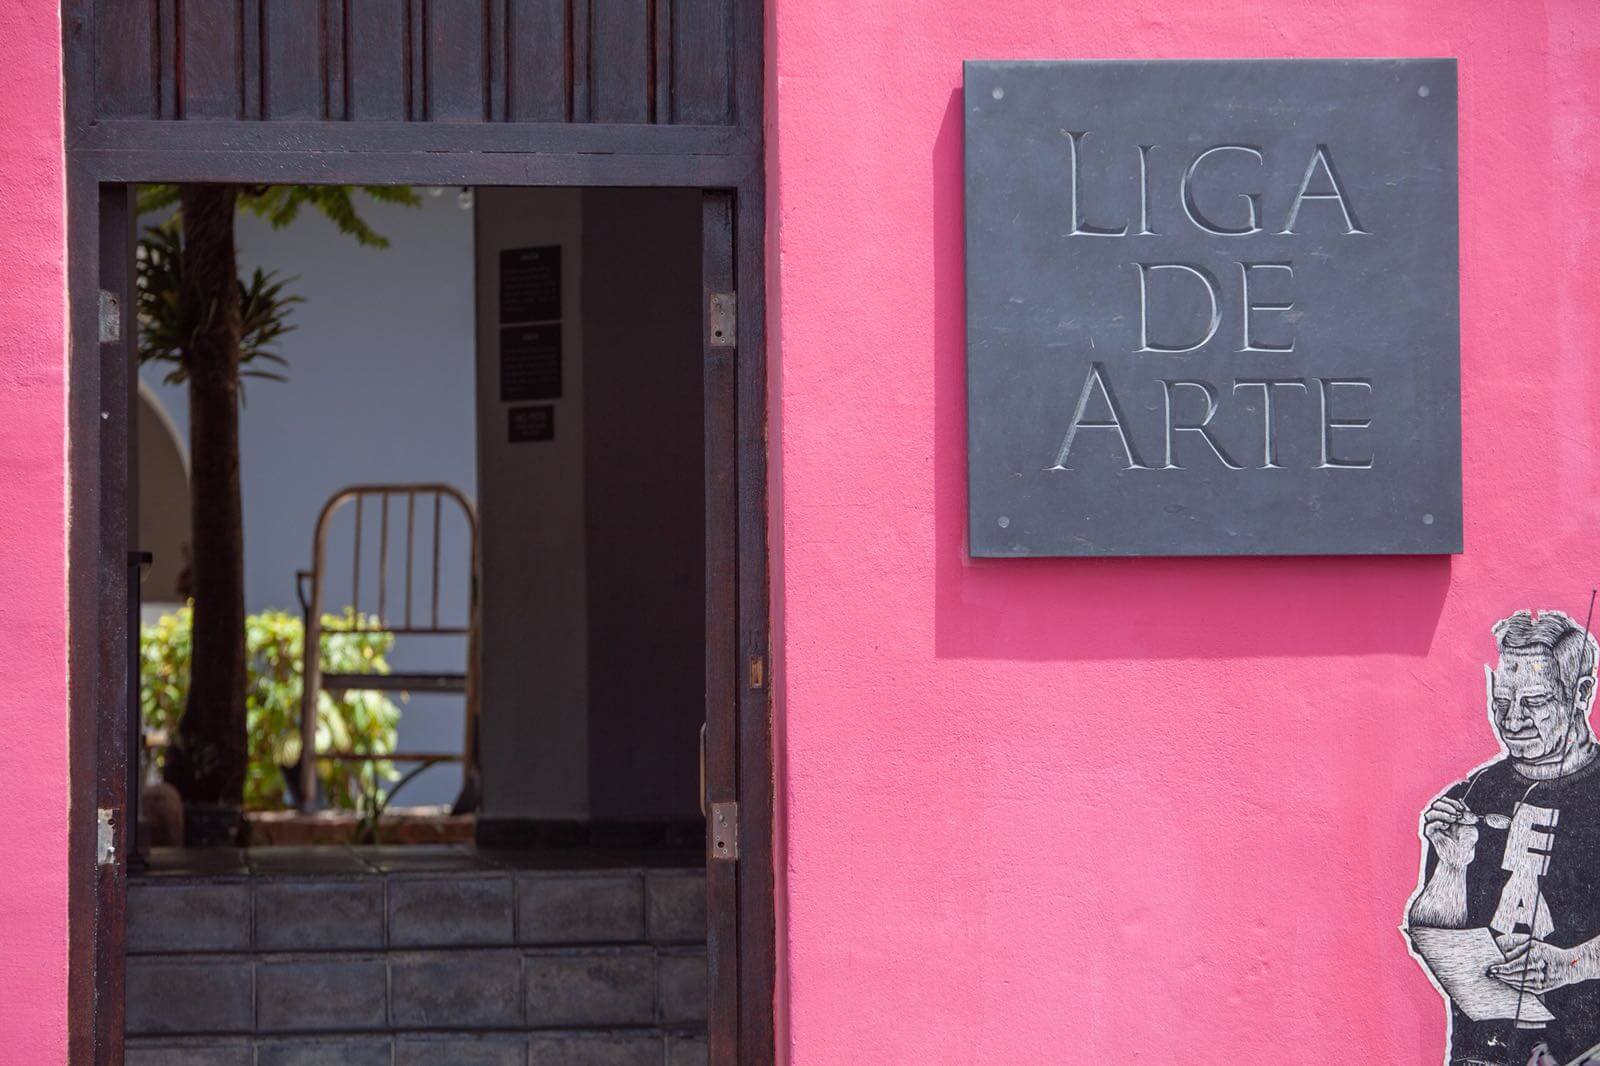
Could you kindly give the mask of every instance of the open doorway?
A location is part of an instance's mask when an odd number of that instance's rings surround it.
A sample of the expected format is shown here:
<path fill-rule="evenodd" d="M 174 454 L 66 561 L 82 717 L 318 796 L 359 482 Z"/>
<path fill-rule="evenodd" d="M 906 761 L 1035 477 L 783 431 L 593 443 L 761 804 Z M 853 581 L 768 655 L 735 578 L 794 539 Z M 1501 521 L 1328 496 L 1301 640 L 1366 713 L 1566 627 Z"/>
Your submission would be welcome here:
<path fill-rule="evenodd" d="M 759 0 L 711 0 L 705 3 L 280 3 L 107 5 L 68 0 L 63 7 L 70 308 L 69 553 L 71 824 L 69 1008 L 72 1061 L 116 1064 L 123 1061 L 128 882 L 140 744 L 127 708 L 140 683 L 129 637 L 137 628 L 138 506 L 131 413 L 135 406 L 132 186 L 156 182 L 441 188 L 446 202 L 464 187 L 641 188 L 692 190 L 700 197 L 699 307 L 703 394 L 704 758 L 708 813 L 705 838 L 706 1048 L 713 1064 L 772 1062 L 776 954 L 771 679 L 769 659 L 764 304 L 764 7 Z M 473 836 L 494 822 L 493 737 L 479 736 L 485 778 Z M 573 836 L 572 819 L 541 824 L 536 818 L 506 825 L 538 840 Z M 521 414 L 521 432 L 537 435 L 542 414 Z M 191 491 L 198 491 L 203 466 L 190 454 Z M 255 1039 L 242 1029 L 228 1035 L 237 1045 Z M 557 442 L 567 428 L 556 410 Z"/>
<path fill-rule="evenodd" d="M 221 1053 L 428 1062 L 708 1062 L 718 991 L 738 970 L 716 955 L 736 944 L 735 827 L 707 832 L 706 811 L 732 793 L 733 526 L 733 315 L 731 198 L 690 189 L 455 187 L 417 190 L 417 204 L 362 207 L 390 248 L 362 249 L 313 216 L 281 230 L 242 217 L 238 231 L 243 275 L 260 266 L 301 294 L 274 349 L 283 380 L 246 381 L 238 438 L 252 703 L 247 815 L 233 840 L 198 835 L 162 774 L 183 708 L 179 670 L 189 547 L 170 510 L 181 499 L 208 506 L 183 479 L 197 460 L 183 445 L 192 401 L 159 361 L 146 361 L 128 431 L 140 548 L 148 552 L 140 635 L 137 809 L 143 836 L 126 895 L 127 1060 L 153 1063 Z M 310 731 L 268 712 L 322 669 Z"/>

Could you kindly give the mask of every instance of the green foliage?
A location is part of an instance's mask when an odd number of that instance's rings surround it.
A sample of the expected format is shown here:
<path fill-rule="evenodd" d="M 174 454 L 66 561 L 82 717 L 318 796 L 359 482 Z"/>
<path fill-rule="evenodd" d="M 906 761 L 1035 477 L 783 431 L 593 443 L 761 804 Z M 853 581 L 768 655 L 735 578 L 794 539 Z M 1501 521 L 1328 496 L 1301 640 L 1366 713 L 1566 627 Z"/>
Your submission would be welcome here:
<path fill-rule="evenodd" d="M 213 307 L 192 310 L 184 307 L 180 295 L 182 283 L 182 218 L 176 212 L 163 222 L 146 228 L 138 243 L 138 308 L 140 323 L 140 361 L 173 364 L 164 381 L 172 385 L 187 379 L 189 341 L 217 310 Z M 239 357 L 242 376 L 285 381 L 280 372 L 251 365 L 258 361 L 285 368 L 287 362 L 272 349 L 282 335 L 293 329 L 286 317 L 303 298 L 284 291 L 291 279 L 256 267 L 249 279 L 239 278 L 243 327 Z M 269 186 L 241 186 L 237 208 L 265 219 L 275 229 L 291 224 L 307 206 L 327 217 L 343 233 L 368 247 L 387 248 L 390 242 L 361 218 L 349 186 Z M 178 185 L 149 185 L 140 189 L 137 207 L 141 214 L 169 209 L 179 205 Z M 374 201 L 417 207 L 422 201 L 414 189 L 398 186 L 362 186 L 359 190 Z"/>
<path fill-rule="evenodd" d="M 362 245 L 380 248 L 388 248 L 389 240 L 375 231 L 359 214 L 350 186 L 267 186 L 241 186 L 238 204 L 240 209 L 265 219 L 274 228 L 282 228 L 293 222 L 304 207 L 309 206 L 325 216 L 343 233 L 353 237 Z M 142 214 L 173 207 L 179 203 L 178 185 L 150 185 L 140 188 L 137 209 Z M 403 186 L 360 186 L 358 190 L 374 201 L 414 207 L 421 205 L 421 198 L 413 189 Z"/>
<path fill-rule="evenodd" d="M 246 190 L 240 199 L 240 208 L 266 220 L 274 228 L 281 228 L 293 222 L 303 207 L 309 205 L 332 221 L 341 233 L 354 237 L 362 245 L 387 249 L 389 240 L 375 231 L 358 214 L 349 186 L 268 186 Z M 421 198 L 409 187 L 383 186 L 362 186 L 360 190 L 375 201 L 418 207 Z"/>
<path fill-rule="evenodd" d="M 247 700 L 249 756 L 244 805 L 251 810 L 284 807 L 284 780 L 280 768 L 298 762 L 301 745 L 299 727 L 302 686 L 303 627 L 301 618 L 283 612 L 269 611 L 246 618 L 248 685 Z M 141 706 L 146 730 L 161 730 L 174 737 L 186 702 L 191 652 L 191 608 L 185 607 L 141 628 Z M 394 752 L 400 708 L 380 692 L 348 692 L 336 697 L 325 692 L 320 695 L 317 712 L 317 746 L 321 751 L 357 751 L 381 755 Z M 391 762 L 353 763 L 320 761 L 317 769 L 327 804 L 348 809 L 368 806 L 396 776 Z M 394 642 L 393 634 L 370 630 L 352 633 L 323 631 L 323 668 L 330 673 L 388 673 L 385 656 Z M 358 616 L 348 608 L 342 617 L 324 616 L 325 628 L 377 624 L 376 617 Z"/>
<path fill-rule="evenodd" d="M 168 384 L 183 383 L 189 374 L 188 355 L 192 336 L 206 327 L 217 309 L 212 305 L 191 313 L 181 298 L 183 267 L 180 222 L 175 218 L 147 229 L 139 241 L 137 265 L 140 361 L 172 364 L 164 380 Z M 242 327 L 239 355 L 240 376 L 285 380 L 281 373 L 253 366 L 258 360 L 285 367 L 287 362 L 270 348 L 286 333 L 295 328 L 286 321 L 290 310 L 304 298 L 284 292 L 288 280 L 256 267 L 248 282 L 239 278 Z"/>

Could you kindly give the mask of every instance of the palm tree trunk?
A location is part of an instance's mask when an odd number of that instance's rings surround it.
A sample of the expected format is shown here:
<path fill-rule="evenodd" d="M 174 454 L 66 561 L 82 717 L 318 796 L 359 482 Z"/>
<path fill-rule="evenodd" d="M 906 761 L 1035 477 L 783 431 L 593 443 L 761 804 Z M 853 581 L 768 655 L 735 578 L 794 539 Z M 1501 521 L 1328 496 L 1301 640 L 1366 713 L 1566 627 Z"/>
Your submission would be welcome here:
<path fill-rule="evenodd" d="M 186 352 L 190 401 L 192 588 L 194 596 L 192 662 L 188 702 L 178 728 L 177 742 L 167 761 L 167 775 L 189 805 L 241 806 L 248 759 L 242 510 L 240 481 L 239 406 L 241 315 L 233 221 L 239 189 L 226 185 L 183 185 L 180 190 L 183 237 L 183 288 L 180 296 L 197 327 Z"/>

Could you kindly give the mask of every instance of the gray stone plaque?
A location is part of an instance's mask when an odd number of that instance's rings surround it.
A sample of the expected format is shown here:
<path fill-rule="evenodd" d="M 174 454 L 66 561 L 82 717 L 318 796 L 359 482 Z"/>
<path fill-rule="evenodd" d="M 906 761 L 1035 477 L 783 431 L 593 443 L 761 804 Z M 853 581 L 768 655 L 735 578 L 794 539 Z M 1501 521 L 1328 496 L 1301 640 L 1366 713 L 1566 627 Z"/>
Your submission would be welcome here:
<path fill-rule="evenodd" d="M 1454 60 L 1371 60 L 970 62 L 965 73 L 967 365 L 970 553 L 975 556 L 1451 553 L 1461 551 L 1456 94 Z"/>

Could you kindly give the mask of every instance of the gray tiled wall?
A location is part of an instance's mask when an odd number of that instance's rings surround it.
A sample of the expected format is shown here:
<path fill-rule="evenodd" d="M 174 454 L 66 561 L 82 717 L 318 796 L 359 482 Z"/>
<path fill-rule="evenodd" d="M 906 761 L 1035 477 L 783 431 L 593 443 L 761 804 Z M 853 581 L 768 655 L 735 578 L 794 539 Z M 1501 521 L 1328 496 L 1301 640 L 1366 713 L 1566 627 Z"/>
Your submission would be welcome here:
<path fill-rule="evenodd" d="M 707 1066 L 707 1046 L 705 1036 L 658 1031 L 636 1031 L 624 1033 L 557 1032 L 513 1035 L 435 1034 L 392 1034 L 356 1036 L 313 1036 L 270 1038 L 130 1038 L 127 1047 L 126 1066 Z"/>
<path fill-rule="evenodd" d="M 202 882 L 167 877 L 131 881 L 128 899 L 128 952 L 135 955 L 219 953 L 256 950 L 309 952 L 392 948 L 631 943 L 703 944 L 706 936 L 704 871 L 654 870 L 578 874 L 562 872 L 471 874 L 398 873 L 343 877 L 262 877 Z"/>
<path fill-rule="evenodd" d="M 398 1066 L 437 1062 L 479 1066 L 583 1066 L 694 1066 L 705 1061 L 706 970 L 703 872 L 695 870 L 625 870 L 581 873 L 509 871 L 449 876 L 427 869 L 347 877 L 146 878 L 129 884 L 127 1018 L 130 1066 L 298 1066 L 328 1062 Z"/>

